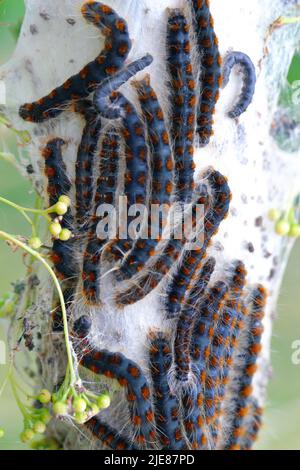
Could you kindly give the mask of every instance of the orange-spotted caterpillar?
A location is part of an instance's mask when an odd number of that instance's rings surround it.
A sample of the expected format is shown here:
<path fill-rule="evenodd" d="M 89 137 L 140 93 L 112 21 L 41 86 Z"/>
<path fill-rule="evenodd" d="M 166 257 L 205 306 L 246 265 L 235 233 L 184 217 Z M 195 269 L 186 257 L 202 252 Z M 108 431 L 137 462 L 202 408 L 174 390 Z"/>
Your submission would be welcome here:
<path fill-rule="evenodd" d="M 82 100 L 74 103 L 74 108 L 75 112 L 81 114 L 85 121 L 85 126 L 83 130 L 82 137 L 77 153 L 75 182 L 76 188 L 76 217 L 78 225 L 81 226 L 91 214 L 93 193 L 93 182 L 94 160 L 99 138 L 101 133 L 102 123 L 100 117 L 94 109 L 91 102 L 87 100 Z"/>
<path fill-rule="evenodd" d="M 126 22 L 121 18 L 117 14 L 113 9 L 99 2 L 86 2 L 82 7 L 82 14 L 85 19 L 99 28 L 104 35 L 106 39 L 103 51 L 97 56 L 95 60 L 87 64 L 78 74 L 74 75 L 61 85 L 53 90 L 47 95 L 32 103 L 27 103 L 22 106 L 19 111 L 20 116 L 25 120 L 31 122 L 41 122 L 55 117 L 59 115 L 67 104 L 74 100 L 88 96 L 103 79 L 112 75 L 123 66 L 126 59 L 131 48 L 131 42 L 129 36 Z"/>
<path fill-rule="evenodd" d="M 193 17 L 194 28 L 196 36 L 198 52 L 200 56 L 201 74 L 201 81 L 199 85 L 199 100 L 197 114 L 197 131 L 199 138 L 199 142 L 200 146 L 205 146 L 209 143 L 210 139 L 213 134 L 213 119 L 215 111 L 215 105 L 218 100 L 220 87 L 222 82 L 221 71 L 221 58 L 218 46 L 218 40 L 214 30 L 214 22 L 210 11 L 209 0 L 188 0 L 192 11 Z"/>
<path fill-rule="evenodd" d="M 193 76 L 193 68 L 191 60 L 190 49 L 189 25 L 186 18 L 180 10 L 175 10 L 170 13 L 168 20 L 167 35 L 167 63 L 170 77 L 172 110 L 171 123 L 171 130 L 172 144 L 175 163 L 175 197 L 181 202 L 191 202 L 194 186 L 194 170 L 195 166 L 193 158 L 194 152 L 195 118 L 195 108 L 196 104 L 195 83 Z"/>
<path fill-rule="evenodd" d="M 245 112 L 252 101 L 255 92 L 256 78 L 256 74 L 255 67 L 252 62 L 249 56 L 241 52 L 233 51 L 228 53 L 224 60 L 222 73 L 223 81 L 223 88 L 227 85 L 229 81 L 231 72 L 234 66 L 239 66 L 242 68 L 243 78 L 243 84 L 242 91 L 239 98 L 237 102 L 229 112 L 228 115 L 231 118 L 236 118 Z"/>

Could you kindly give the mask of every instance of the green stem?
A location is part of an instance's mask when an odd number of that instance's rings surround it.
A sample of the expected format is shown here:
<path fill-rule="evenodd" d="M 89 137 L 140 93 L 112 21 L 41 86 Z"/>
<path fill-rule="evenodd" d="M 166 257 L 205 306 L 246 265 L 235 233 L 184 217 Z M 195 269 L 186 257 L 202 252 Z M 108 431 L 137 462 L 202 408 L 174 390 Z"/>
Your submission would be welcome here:
<path fill-rule="evenodd" d="M 291 24 L 295 23 L 300 22 L 300 16 L 295 16 L 297 17 L 280 17 L 279 21 L 280 21 L 281 24 Z"/>
<path fill-rule="evenodd" d="M 33 228 L 34 232 L 35 231 L 33 222 L 32 221 L 26 213 L 27 212 L 33 213 L 34 214 L 38 214 L 44 217 L 47 221 L 47 222 L 51 222 L 51 218 L 47 215 L 46 211 L 40 209 L 36 209 L 28 208 L 20 206 L 19 205 L 0 196 L 0 202 L 1 202 L 14 208 L 22 214 Z"/>
<path fill-rule="evenodd" d="M 0 196 L 0 202 L 1 202 L 15 209 L 23 215 L 23 216 L 31 226 L 32 228 L 32 232 L 35 233 L 35 230 L 34 225 L 31 219 L 30 218 L 21 207 L 14 203 Z"/>
<path fill-rule="evenodd" d="M 19 247 L 41 262 L 46 269 L 50 275 L 53 281 L 59 296 L 63 319 L 63 323 L 65 340 L 70 376 L 71 386 L 76 382 L 76 376 L 73 363 L 73 359 L 70 345 L 69 336 L 67 317 L 66 307 L 62 290 L 58 280 L 54 272 L 50 266 L 46 261 L 39 253 L 28 246 L 13 236 L 3 231 L 0 231 L 0 239 L 12 242 L 15 245 Z"/>
<path fill-rule="evenodd" d="M 0 398 L 2 394 L 3 393 L 8 382 L 12 371 L 12 361 L 10 361 L 10 363 L 8 371 L 3 383 L 0 389 Z"/>
<path fill-rule="evenodd" d="M 10 383 L 13 393 L 15 399 L 19 408 L 25 419 L 29 419 L 30 417 L 29 413 L 28 413 L 26 408 L 22 402 L 21 401 L 18 395 L 17 390 L 14 379 L 12 375 L 13 374 L 9 374 L 9 379 Z"/>

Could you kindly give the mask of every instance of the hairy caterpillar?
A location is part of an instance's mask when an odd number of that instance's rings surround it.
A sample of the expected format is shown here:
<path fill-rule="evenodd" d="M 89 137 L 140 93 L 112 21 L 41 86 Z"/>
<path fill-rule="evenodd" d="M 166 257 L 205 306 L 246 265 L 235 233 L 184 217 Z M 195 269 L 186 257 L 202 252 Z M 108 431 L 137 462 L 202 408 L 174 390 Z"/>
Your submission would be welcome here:
<path fill-rule="evenodd" d="M 206 360 L 209 356 L 212 338 L 213 338 L 215 321 L 218 317 L 220 311 L 223 306 L 228 294 L 228 286 L 223 281 L 218 281 L 213 287 L 209 289 L 202 301 L 200 306 L 200 310 L 197 316 L 195 324 L 193 329 L 191 341 L 191 348 L 190 352 L 194 367 L 199 375 L 203 389 L 205 388 L 206 371 L 205 368 Z"/>
<path fill-rule="evenodd" d="M 243 293 L 245 286 L 247 273 L 244 265 L 241 261 L 237 261 L 233 264 L 232 271 L 233 275 L 229 281 L 229 297 L 225 305 L 221 320 L 225 324 L 230 323 L 231 332 L 228 338 L 228 342 L 225 347 L 222 367 L 219 371 L 218 378 L 220 381 L 218 396 L 219 401 L 217 415 L 221 413 L 220 405 L 225 395 L 232 358 L 234 352 L 241 332 L 244 327 L 244 319 L 246 318 L 247 312 L 243 299 Z M 214 338 L 217 341 L 218 330 L 217 329 Z"/>
<path fill-rule="evenodd" d="M 81 360 L 81 364 L 96 374 L 105 376 L 112 379 L 117 379 L 119 383 L 122 387 L 126 387 L 127 391 L 127 400 L 131 414 L 131 418 L 135 431 L 135 439 L 137 444 L 144 447 L 147 442 L 150 443 L 155 439 L 154 418 L 154 413 L 152 407 L 150 393 L 150 389 L 146 378 L 140 367 L 135 363 L 127 358 L 122 353 L 112 353 L 106 350 L 93 350 L 91 353 L 84 355 Z"/>
<path fill-rule="evenodd" d="M 52 205 L 56 203 L 60 195 L 68 195 L 71 187 L 71 184 L 67 176 L 66 169 L 62 156 L 62 148 L 65 143 L 62 139 L 56 138 L 48 141 L 42 153 L 45 163 L 45 173 L 48 181 L 47 186 L 47 190 L 49 197 L 49 204 Z M 67 242 L 63 242 L 59 240 L 54 240 L 51 257 L 57 273 L 62 279 L 68 279 L 74 277 L 77 271 L 77 267 L 74 259 L 71 253 L 74 244 L 74 240 L 70 240 Z M 69 210 L 67 214 L 63 218 L 61 224 L 63 228 L 72 228 L 73 218 Z"/>
<path fill-rule="evenodd" d="M 151 64 L 153 60 L 152 56 L 149 54 L 131 63 L 125 68 L 121 70 L 111 77 L 103 81 L 97 88 L 94 95 L 94 105 L 98 112 L 104 117 L 108 119 L 117 119 L 121 117 L 123 113 L 118 101 L 115 104 L 113 100 L 114 94 L 113 92 L 117 90 L 124 84 L 139 72 Z M 110 102 L 112 99 L 114 106 L 112 106 Z"/>
<path fill-rule="evenodd" d="M 201 74 L 201 92 L 199 89 L 199 99 L 197 115 L 197 131 L 199 138 L 199 142 L 200 146 L 204 146 L 208 144 L 213 133 L 213 118 L 216 103 L 219 97 L 219 90 L 222 82 L 221 71 L 221 58 L 218 46 L 218 40 L 214 30 L 214 24 L 209 5 L 209 0 L 189 0 L 191 8 L 193 14 L 194 26 L 197 42 L 198 52 L 200 56 Z"/>
<path fill-rule="evenodd" d="M 47 191 L 49 198 L 49 206 L 54 205 L 57 201 L 59 196 L 68 194 L 71 187 L 71 183 L 67 175 L 66 168 L 65 164 L 62 157 L 62 148 L 65 144 L 64 140 L 59 138 L 55 138 L 48 141 L 46 145 L 42 151 L 42 155 L 44 159 L 45 163 L 45 169 L 44 171 L 47 178 Z"/>
<path fill-rule="evenodd" d="M 181 432 L 179 400 L 171 390 L 168 383 L 168 373 L 172 364 L 172 353 L 170 343 L 163 334 L 159 333 L 150 335 L 151 342 L 150 345 L 150 368 L 154 392 L 154 403 L 156 423 L 158 430 L 158 437 L 164 449 L 182 450 L 185 443 Z"/>
<path fill-rule="evenodd" d="M 51 206 L 55 204 L 60 196 L 69 194 L 71 187 L 71 183 L 68 177 L 62 155 L 62 149 L 65 144 L 64 140 L 59 138 L 55 138 L 48 141 L 42 152 L 45 164 L 45 173 L 47 180 L 47 192 L 49 196 L 49 205 Z M 54 240 L 51 251 L 50 258 L 54 265 L 57 276 L 64 280 L 64 294 L 65 302 L 67 306 L 73 301 L 74 295 L 74 289 L 70 284 L 70 280 L 75 278 L 78 268 L 77 264 L 73 257 L 74 239 L 67 241 Z M 57 332 L 62 330 L 62 314 L 60 304 L 52 312 L 52 330 Z M 62 219 L 61 224 L 63 228 L 72 229 L 73 221 L 73 217 L 69 209 Z"/>
<path fill-rule="evenodd" d="M 185 418 L 184 422 L 187 435 L 189 439 L 193 444 L 193 448 L 198 449 L 205 448 L 207 444 L 207 437 L 203 430 L 204 428 L 204 414 L 202 410 L 203 406 L 208 406 L 204 402 L 204 395 L 206 376 L 206 365 L 209 355 L 210 347 L 213 334 L 215 321 L 225 302 L 228 291 L 227 285 L 223 282 L 219 281 L 211 288 L 207 292 L 201 303 L 192 332 L 190 352 L 192 363 L 192 368 L 197 378 L 197 388 L 191 392 L 185 391 L 183 398 L 183 403 L 185 411 Z"/>
<path fill-rule="evenodd" d="M 119 163 L 120 157 L 120 138 L 115 128 L 111 128 L 106 133 L 103 140 L 99 158 L 99 177 L 98 177 L 94 203 L 94 214 L 90 221 L 88 235 L 88 242 L 84 252 L 83 259 L 82 277 L 83 283 L 83 293 L 88 302 L 92 304 L 99 304 L 100 298 L 101 255 L 105 245 L 108 242 L 103 233 L 103 238 L 99 238 L 96 232 L 97 226 L 103 219 L 106 215 L 98 216 L 97 211 L 101 204 L 108 204 L 115 205 L 115 196 L 117 188 Z"/>
<path fill-rule="evenodd" d="M 184 237 L 179 240 L 171 238 L 163 249 L 162 253 L 152 267 L 150 274 L 145 274 L 139 281 L 139 286 L 133 287 L 127 291 L 118 293 L 116 297 L 117 304 L 121 306 L 136 302 L 144 297 L 159 284 L 164 276 L 168 273 L 175 261 L 177 261 L 181 253 L 186 241 Z M 231 193 L 225 177 L 211 168 L 204 173 L 203 177 L 211 187 L 215 195 L 215 204 L 214 211 L 205 216 L 204 227 L 204 234 L 210 239 L 217 231 L 220 223 L 227 215 L 231 198 Z M 206 187 L 202 186 L 199 190 L 200 194 L 196 203 L 192 205 L 192 220 L 194 220 L 196 205 L 202 205 L 207 208 L 207 200 Z M 203 257 L 209 240 L 205 240 L 206 245 L 201 248 Z"/>
<path fill-rule="evenodd" d="M 214 438 L 217 438 L 219 422 L 218 420 L 220 399 L 220 387 L 221 381 L 224 376 L 222 369 L 225 361 L 225 353 L 230 344 L 230 340 L 237 316 L 238 310 L 246 280 L 246 272 L 244 264 L 240 261 L 236 261 L 232 267 L 233 273 L 231 277 L 227 282 L 229 288 L 228 299 L 221 313 L 216 325 L 211 345 L 206 377 L 205 392 L 204 397 L 205 403 L 209 402 L 209 406 L 205 411 L 207 423 L 211 425 L 211 432 Z"/>
<path fill-rule="evenodd" d="M 148 152 L 144 125 L 135 108 L 124 96 L 116 92 L 114 95 L 116 105 L 122 109 L 122 121 L 123 127 L 122 132 L 125 142 L 126 169 L 125 176 L 124 194 L 127 199 L 127 210 L 136 204 L 140 204 L 145 205 L 147 201 L 147 176 L 149 171 Z M 119 238 L 110 244 L 110 251 L 114 258 L 118 259 L 122 258 L 132 245 L 132 240 L 129 239 L 127 232 L 131 222 L 135 219 L 133 216 L 127 216 L 127 222 L 124 228 L 127 229 L 124 237 L 119 234 Z"/>
<path fill-rule="evenodd" d="M 113 9 L 99 2 L 86 2 L 82 7 L 82 14 L 85 19 L 99 28 L 106 38 L 103 52 L 97 56 L 95 60 L 86 65 L 78 74 L 74 75 L 61 85 L 53 90 L 46 96 L 33 103 L 27 103 L 21 106 L 19 112 L 20 116 L 25 120 L 31 122 L 42 122 L 48 119 L 56 117 L 62 112 L 65 105 L 74 100 L 88 96 L 102 80 L 109 76 L 113 75 L 116 71 L 123 67 L 125 61 L 131 48 L 131 43 L 126 22 L 121 18 L 117 14 Z"/>
<path fill-rule="evenodd" d="M 240 449 L 240 438 L 243 438 L 246 433 L 245 422 L 245 416 L 248 412 L 249 407 L 251 403 L 251 399 L 253 390 L 252 385 L 253 377 L 257 367 L 256 363 L 261 349 L 261 341 L 263 330 L 262 321 L 264 317 L 264 309 L 266 301 L 266 292 L 262 285 L 258 285 L 251 294 L 252 298 L 249 306 L 248 325 L 246 334 L 247 340 L 246 348 L 243 354 L 241 365 L 237 357 L 237 362 L 234 366 L 235 375 L 238 385 L 233 384 L 233 391 L 234 395 L 232 399 L 235 406 L 232 416 L 232 432 L 226 444 L 226 449 L 233 450 Z"/>
<path fill-rule="evenodd" d="M 176 378 L 180 381 L 187 381 L 190 370 L 190 353 L 189 349 L 192 326 L 199 300 L 201 301 L 201 296 L 205 290 L 209 281 L 215 266 L 215 261 L 213 258 L 209 258 L 205 263 L 192 284 L 192 288 L 189 290 L 185 300 L 184 306 L 181 311 L 178 320 L 176 331 L 176 335 L 174 343 L 174 359 L 176 370 Z M 197 296 L 195 300 L 195 295 Z"/>
<path fill-rule="evenodd" d="M 248 410 L 248 417 L 244 435 L 240 438 L 239 442 L 240 450 L 251 450 L 258 436 L 258 434 L 262 425 L 262 420 L 263 408 L 260 406 L 255 398 L 252 398 Z"/>
<path fill-rule="evenodd" d="M 169 207 L 173 185 L 173 163 L 168 134 L 164 120 L 164 116 L 156 95 L 150 84 L 150 80 L 148 76 L 144 80 L 134 83 L 134 84 L 139 93 L 139 98 L 144 118 L 147 124 L 148 139 L 150 146 L 150 160 L 152 176 L 151 181 L 151 191 L 149 205 L 150 213 L 148 219 L 148 238 L 146 239 L 139 237 L 131 251 L 120 266 L 118 273 L 118 277 L 122 279 L 128 279 L 142 270 L 148 261 L 155 253 L 155 249 L 161 237 L 162 231 L 161 220 L 155 219 L 152 210 L 154 204 L 163 205 L 163 210 L 167 211 Z M 158 227 L 156 236 L 152 236 L 151 229 L 153 223 L 157 223 Z"/>
<path fill-rule="evenodd" d="M 113 450 L 139 450 L 129 440 L 124 437 L 115 429 L 103 422 L 99 416 L 95 416 L 85 423 L 85 427 L 91 431 L 94 436 L 104 444 L 104 445 Z"/>
<path fill-rule="evenodd" d="M 252 101 L 254 95 L 256 82 L 256 74 L 255 67 L 252 62 L 249 56 L 241 52 L 235 51 L 228 53 L 224 61 L 222 75 L 223 73 L 223 88 L 228 84 L 231 72 L 233 67 L 237 65 L 241 66 L 243 71 L 243 86 L 241 94 L 237 102 L 231 110 L 229 111 L 228 116 L 231 118 L 236 118 L 245 112 Z"/>
<path fill-rule="evenodd" d="M 194 250 L 192 254 L 187 253 L 183 260 L 183 262 L 168 288 L 168 297 L 167 308 L 169 317 L 175 316 L 180 311 L 181 305 L 184 301 L 186 290 L 190 281 L 201 264 L 211 239 L 216 233 L 222 220 L 227 217 L 231 198 L 230 191 L 225 178 L 220 173 L 209 170 L 202 177 L 207 178 L 211 186 L 212 196 L 212 205 L 204 219 L 204 240 L 201 248 Z"/>
<path fill-rule="evenodd" d="M 92 180 L 93 182 L 94 156 L 97 148 L 102 126 L 101 120 L 93 107 L 91 102 L 87 100 L 75 102 L 74 107 L 75 112 L 80 113 L 84 118 L 86 122 L 77 154 L 76 167 L 76 178 L 75 182 L 76 188 L 76 216 L 77 222 L 80 226 L 91 213 L 92 207 L 93 189 Z"/>
<path fill-rule="evenodd" d="M 81 338 L 86 338 L 90 332 L 92 324 L 91 318 L 87 315 L 83 315 L 80 317 L 74 322 L 73 327 L 73 333 L 76 337 Z"/>
<path fill-rule="evenodd" d="M 116 302 L 120 307 L 137 302 L 143 298 L 156 287 L 170 270 L 173 265 L 178 259 L 186 242 L 186 237 L 176 238 L 173 232 L 170 238 L 162 249 L 162 250 L 158 255 L 155 262 L 150 268 L 151 272 L 143 274 L 139 280 L 139 285 L 128 289 L 127 291 L 117 293 L 116 298 Z M 192 205 L 191 216 L 194 227 L 196 223 L 196 209 L 197 205 L 202 205 L 206 208 L 208 197 L 206 185 L 202 185 L 199 189 L 198 201 Z"/>
<path fill-rule="evenodd" d="M 190 55 L 189 26 L 186 19 L 181 10 L 172 10 L 169 15 L 167 31 L 167 63 L 171 81 L 171 98 L 172 102 L 171 121 L 171 129 L 172 143 L 175 162 L 175 177 L 176 191 L 175 198 L 182 203 L 191 201 L 194 187 L 194 171 L 195 165 L 193 160 L 194 150 L 193 146 L 195 131 L 195 107 L 196 103 L 195 88 L 195 82 L 193 76 L 193 70 Z"/>
<path fill-rule="evenodd" d="M 231 72 L 234 66 L 239 65 L 242 67 L 243 75 L 243 86 L 241 94 L 237 102 L 231 110 L 229 111 L 228 116 L 233 119 L 238 117 L 245 112 L 252 101 L 255 90 L 256 79 L 256 75 L 255 68 L 249 56 L 241 52 L 234 51 L 227 54 L 224 60 L 222 73 L 223 75 L 223 88 L 228 84 Z"/>

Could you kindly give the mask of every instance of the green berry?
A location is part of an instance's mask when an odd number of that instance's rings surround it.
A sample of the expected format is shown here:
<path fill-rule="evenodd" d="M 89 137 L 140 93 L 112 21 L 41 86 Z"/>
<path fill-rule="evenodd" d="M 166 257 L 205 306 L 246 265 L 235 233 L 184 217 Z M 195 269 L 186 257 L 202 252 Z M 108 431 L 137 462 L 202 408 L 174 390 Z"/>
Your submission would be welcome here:
<path fill-rule="evenodd" d="M 60 196 L 58 201 L 64 204 L 69 207 L 71 204 L 71 200 L 68 196 L 64 195 L 63 195 L 61 196 Z"/>
<path fill-rule="evenodd" d="M 37 250 L 42 246 L 42 242 L 39 237 L 32 237 L 28 242 L 29 246 L 35 250 Z"/>
<path fill-rule="evenodd" d="M 40 393 L 37 398 L 40 403 L 44 404 L 48 404 L 51 400 L 51 394 L 47 389 L 43 389 Z"/>
<path fill-rule="evenodd" d="M 48 409 L 44 408 L 40 410 L 40 419 L 43 423 L 48 424 L 48 423 L 51 419 L 51 415 Z"/>
<path fill-rule="evenodd" d="M 100 411 L 99 407 L 94 403 L 92 403 L 90 413 L 91 416 L 93 416 L 97 415 Z"/>
<path fill-rule="evenodd" d="M 58 238 L 62 230 L 62 229 L 61 225 L 57 222 L 54 222 L 49 225 L 49 231 L 51 235 L 55 238 Z"/>
<path fill-rule="evenodd" d="M 111 402 L 110 397 L 108 393 L 103 393 L 105 394 L 100 395 L 97 400 L 97 404 L 100 409 L 104 409 L 109 407 Z"/>
<path fill-rule="evenodd" d="M 27 443 L 32 440 L 35 436 L 35 434 L 33 430 L 30 429 L 26 429 L 21 433 L 20 438 L 23 443 Z"/>
<path fill-rule="evenodd" d="M 54 208 L 55 212 L 59 215 L 65 215 L 68 210 L 68 205 L 63 202 L 57 202 Z"/>
<path fill-rule="evenodd" d="M 290 229 L 290 225 L 287 221 L 281 220 L 277 222 L 275 226 L 275 231 L 278 235 L 282 236 L 286 236 L 289 233 Z"/>
<path fill-rule="evenodd" d="M 28 131 L 18 131 L 18 133 L 20 137 L 24 144 L 27 144 L 31 142 L 31 137 Z"/>
<path fill-rule="evenodd" d="M 279 211 L 275 209 L 271 209 L 268 213 L 268 216 L 270 220 L 275 222 L 276 221 L 280 218 L 280 213 Z"/>
<path fill-rule="evenodd" d="M 292 226 L 291 224 L 290 230 L 288 234 L 291 237 L 296 237 L 296 238 L 300 237 L 300 225 L 298 224 L 293 224 Z"/>
<path fill-rule="evenodd" d="M 88 414 L 84 412 L 79 412 L 81 413 L 75 413 L 75 421 L 79 424 L 84 424 L 88 419 Z"/>
<path fill-rule="evenodd" d="M 38 434 L 42 434 L 46 431 L 46 427 L 44 423 L 45 422 L 39 421 L 38 421 L 34 423 L 34 427 L 33 428 L 34 432 Z"/>
<path fill-rule="evenodd" d="M 13 300 L 3 300 L 5 301 L 1 302 L 0 309 L 0 317 L 4 317 L 8 316 L 13 313 L 15 304 Z"/>
<path fill-rule="evenodd" d="M 71 238 L 72 234 L 72 232 L 70 230 L 66 229 L 62 229 L 62 230 L 59 235 L 59 239 L 62 241 L 67 241 Z"/>
<path fill-rule="evenodd" d="M 0 428 L 0 439 L 4 437 L 5 433 L 4 429 L 2 428 Z"/>
<path fill-rule="evenodd" d="M 62 402 L 56 402 L 53 406 L 53 411 L 54 415 L 59 416 L 66 416 L 68 413 L 68 408 L 66 404 Z"/>
<path fill-rule="evenodd" d="M 87 405 L 86 401 L 82 398 L 75 398 L 74 403 L 73 401 L 73 406 L 75 413 L 83 413 L 86 409 Z"/>

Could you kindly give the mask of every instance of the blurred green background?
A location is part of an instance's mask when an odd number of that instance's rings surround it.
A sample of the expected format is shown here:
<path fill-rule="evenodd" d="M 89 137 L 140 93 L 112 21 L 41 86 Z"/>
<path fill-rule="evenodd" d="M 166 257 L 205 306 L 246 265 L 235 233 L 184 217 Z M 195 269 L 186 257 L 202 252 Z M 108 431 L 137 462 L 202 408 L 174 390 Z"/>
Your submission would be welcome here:
<path fill-rule="evenodd" d="M 300 256 L 300 241 L 295 247 L 288 266 L 281 292 L 278 308 L 278 318 L 275 324 L 272 345 L 273 378 L 270 382 L 264 428 L 257 447 L 261 449 L 300 449 L 300 366 L 293 365 L 291 361 L 292 350 L 291 346 L 293 341 L 300 338 L 300 318 L 298 307 L 300 300 L 300 272 L 299 268 Z M 4 63 L 10 56 L 14 48 L 24 13 L 24 7 L 23 0 L 1 0 L 0 5 L 0 63 Z M 0 449 L 19 449 L 26 448 L 20 443 L 19 434 L 22 429 L 22 419 L 8 386 L 0 399 L 0 427 L 5 427 L 5 437 L 0 440 Z M 0 159 L 0 195 L 26 206 L 32 206 L 34 201 L 33 194 L 29 184 L 20 176 L 14 168 Z M 4 243 L 0 241 L 0 298 L 3 293 L 11 290 L 11 282 L 21 278 L 25 271 L 20 252 L 13 255 Z M 0 204 L 0 228 L 16 234 L 28 234 L 28 227 L 24 224 L 22 218 L 15 212 Z M 14 138 L 2 125 L 0 129 L 0 151 L 16 151 Z M 288 77 L 290 82 L 300 79 L 300 56 L 296 55 Z M 6 374 L 6 368 L 0 365 L 0 389 Z M 4 322 L 0 320 L 0 340 L 5 338 Z"/>

